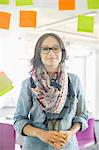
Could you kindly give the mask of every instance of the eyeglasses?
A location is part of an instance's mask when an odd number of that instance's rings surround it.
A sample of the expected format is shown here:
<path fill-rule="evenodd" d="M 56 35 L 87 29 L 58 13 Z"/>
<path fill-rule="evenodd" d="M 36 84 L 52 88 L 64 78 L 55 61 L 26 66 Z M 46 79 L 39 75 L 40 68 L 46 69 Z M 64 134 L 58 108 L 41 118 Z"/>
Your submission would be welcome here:
<path fill-rule="evenodd" d="M 59 46 L 55 46 L 51 47 L 42 47 L 40 48 L 40 52 L 43 54 L 47 54 L 51 51 L 49 50 L 53 50 L 54 53 L 59 53 L 61 51 L 61 47 Z"/>

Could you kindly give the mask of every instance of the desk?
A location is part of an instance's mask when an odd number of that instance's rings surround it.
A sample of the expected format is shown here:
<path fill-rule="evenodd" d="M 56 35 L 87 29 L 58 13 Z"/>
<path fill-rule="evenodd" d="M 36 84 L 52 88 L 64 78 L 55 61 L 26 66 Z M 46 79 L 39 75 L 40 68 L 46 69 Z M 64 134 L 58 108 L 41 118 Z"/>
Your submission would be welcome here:
<path fill-rule="evenodd" d="M 17 108 L 13 107 L 2 107 L 0 110 L 0 117 L 4 116 L 2 117 L 6 116 L 6 117 L 10 115 L 11 116 L 13 116 L 15 112 L 15 109 Z"/>

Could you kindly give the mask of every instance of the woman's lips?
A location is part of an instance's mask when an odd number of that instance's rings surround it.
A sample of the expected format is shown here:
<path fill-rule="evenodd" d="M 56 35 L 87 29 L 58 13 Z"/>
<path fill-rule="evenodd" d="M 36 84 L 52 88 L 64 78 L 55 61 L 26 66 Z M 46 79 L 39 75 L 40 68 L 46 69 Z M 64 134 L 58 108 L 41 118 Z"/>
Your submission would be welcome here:
<path fill-rule="evenodd" d="M 55 58 L 47 58 L 50 59 L 57 59 Z"/>

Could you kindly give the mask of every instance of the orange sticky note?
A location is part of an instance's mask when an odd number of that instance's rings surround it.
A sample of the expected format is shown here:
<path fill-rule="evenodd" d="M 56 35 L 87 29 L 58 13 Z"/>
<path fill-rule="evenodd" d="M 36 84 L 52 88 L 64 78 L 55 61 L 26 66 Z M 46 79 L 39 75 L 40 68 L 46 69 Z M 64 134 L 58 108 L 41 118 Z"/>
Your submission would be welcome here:
<path fill-rule="evenodd" d="M 23 27 L 36 27 L 36 20 L 37 12 L 35 11 L 20 11 L 20 25 L 18 26 Z"/>
<path fill-rule="evenodd" d="M 0 12 L 0 28 L 7 29 L 9 29 L 10 22 L 10 18 L 11 14 L 9 13 L 4 12 Z"/>
<path fill-rule="evenodd" d="M 59 0 L 59 10 L 75 10 L 75 0 Z"/>

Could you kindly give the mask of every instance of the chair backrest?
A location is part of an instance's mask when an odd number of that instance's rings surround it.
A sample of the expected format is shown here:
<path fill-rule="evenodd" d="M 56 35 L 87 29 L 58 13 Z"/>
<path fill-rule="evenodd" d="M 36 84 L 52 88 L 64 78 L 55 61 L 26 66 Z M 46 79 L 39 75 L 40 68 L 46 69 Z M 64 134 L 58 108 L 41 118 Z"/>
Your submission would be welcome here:
<path fill-rule="evenodd" d="M 15 131 L 12 125 L 3 123 L 0 123 L 0 150 L 15 150 Z"/>
<path fill-rule="evenodd" d="M 80 148 L 85 148 L 95 143 L 96 141 L 95 133 L 94 126 L 95 121 L 94 118 L 90 118 L 89 120 L 88 118 L 88 128 L 84 131 L 79 132 L 75 135 L 77 135 L 78 144 Z"/>

